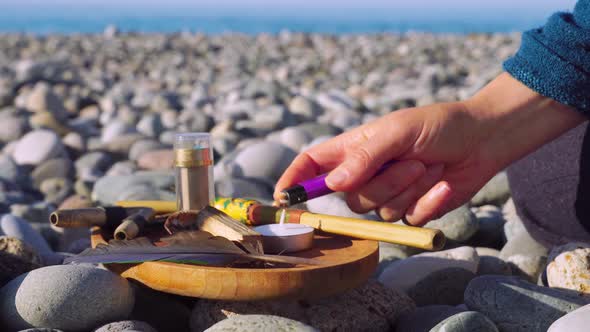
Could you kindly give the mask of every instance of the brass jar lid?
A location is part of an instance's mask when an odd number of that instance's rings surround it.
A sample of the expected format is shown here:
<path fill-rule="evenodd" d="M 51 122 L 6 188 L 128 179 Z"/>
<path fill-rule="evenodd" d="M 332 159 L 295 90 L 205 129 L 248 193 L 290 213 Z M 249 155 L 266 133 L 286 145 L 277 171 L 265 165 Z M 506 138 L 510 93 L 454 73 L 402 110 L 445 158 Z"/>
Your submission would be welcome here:
<path fill-rule="evenodd" d="M 174 158 L 174 165 L 177 167 L 193 167 L 210 166 L 214 163 L 211 157 L 211 153 L 209 148 L 204 148 L 202 149 L 175 149 Z"/>

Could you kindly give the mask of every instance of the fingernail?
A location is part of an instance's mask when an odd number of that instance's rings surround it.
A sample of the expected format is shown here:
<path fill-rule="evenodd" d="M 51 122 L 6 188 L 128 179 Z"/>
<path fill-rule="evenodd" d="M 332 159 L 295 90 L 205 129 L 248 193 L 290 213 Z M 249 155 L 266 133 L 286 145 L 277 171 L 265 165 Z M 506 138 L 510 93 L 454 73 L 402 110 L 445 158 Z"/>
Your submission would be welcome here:
<path fill-rule="evenodd" d="M 382 208 L 378 210 L 377 213 L 382 220 L 387 221 L 393 221 L 391 220 L 393 217 L 393 212 L 391 209 L 387 208 Z"/>
<path fill-rule="evenodd" d="M 406 216 L 403 216 L 401 219 L 402 223 L 408 226 L 415 226 L 412 224 L 408 221 Z"/>
<path fill-rule="evenodd" d="M 431 193 L 430 196 L 432 197 L 436 197 L 440 196 L 447 195 L 450 190 L 450 188 L 447 183 L 442 183 L 435 187 L 434 189 Z"/>
<path fill-rule="evenodd" d="M 340 185 L 344 183 L 348 177 L 348 172 L 342 168 L 338 168 L 330 173 L 329 174 L 326 178 L 326 180 L 325 180 L 329 187 L 339 186 Z"/>

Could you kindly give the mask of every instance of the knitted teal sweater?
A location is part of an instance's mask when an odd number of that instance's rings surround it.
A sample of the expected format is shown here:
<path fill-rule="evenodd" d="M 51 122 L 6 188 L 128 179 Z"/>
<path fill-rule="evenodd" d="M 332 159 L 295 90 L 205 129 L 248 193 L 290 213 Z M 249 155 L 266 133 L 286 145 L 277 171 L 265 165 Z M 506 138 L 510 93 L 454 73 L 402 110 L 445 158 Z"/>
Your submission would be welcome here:
<path fill-rule="evenodd" d="M 590 0 L 578 0 L 573 13 L 557 13 L 552 15 L 544 27 L 528 31 L 523 34 L 520 48 L 516 55 L 508 59 L 504 64 L 504 69 L 514 77 L 532 89 L 543 95 L 562 103 L 573 107 L 586 115 L 590 115 Z"/>

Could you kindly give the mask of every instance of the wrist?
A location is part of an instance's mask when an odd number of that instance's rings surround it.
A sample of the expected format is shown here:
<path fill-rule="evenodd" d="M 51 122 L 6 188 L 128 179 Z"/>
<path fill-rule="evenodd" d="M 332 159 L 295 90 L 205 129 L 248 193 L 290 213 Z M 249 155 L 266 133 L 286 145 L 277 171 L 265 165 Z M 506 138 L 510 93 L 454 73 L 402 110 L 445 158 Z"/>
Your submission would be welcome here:
<path fill-rule="evenodd" d="M 485 159 L 497 164 L 499 168 L 503 168 L 514 161 L 519 159 L 586 120 L 584 116 L 571 108 L 552 99 L 540 95 L 504 72 L 474 96 L 463 103 L 467 112 L 480 123 L 481 137 L 480 147 Z"/>

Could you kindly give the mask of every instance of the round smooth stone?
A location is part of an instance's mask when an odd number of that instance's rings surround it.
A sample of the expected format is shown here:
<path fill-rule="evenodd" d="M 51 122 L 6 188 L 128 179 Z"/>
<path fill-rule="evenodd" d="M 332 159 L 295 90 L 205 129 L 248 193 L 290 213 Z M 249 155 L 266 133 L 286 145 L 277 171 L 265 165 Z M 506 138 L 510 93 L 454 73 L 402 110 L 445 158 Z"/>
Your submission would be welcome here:
<path fill-rule="evenodd" d="M 131 312 L 134 304 L 134 294 L 128 282 L 123 278 L 109 271 L 84 265 L 58 265 L 37 269 L 18 277 L 7 284 L 0 291 L 0 324 L 3 331 L 10 331 L 28 328 L 49 326 L 67 331 L 90 331 L 101 324 L 126 319 Z"/>

